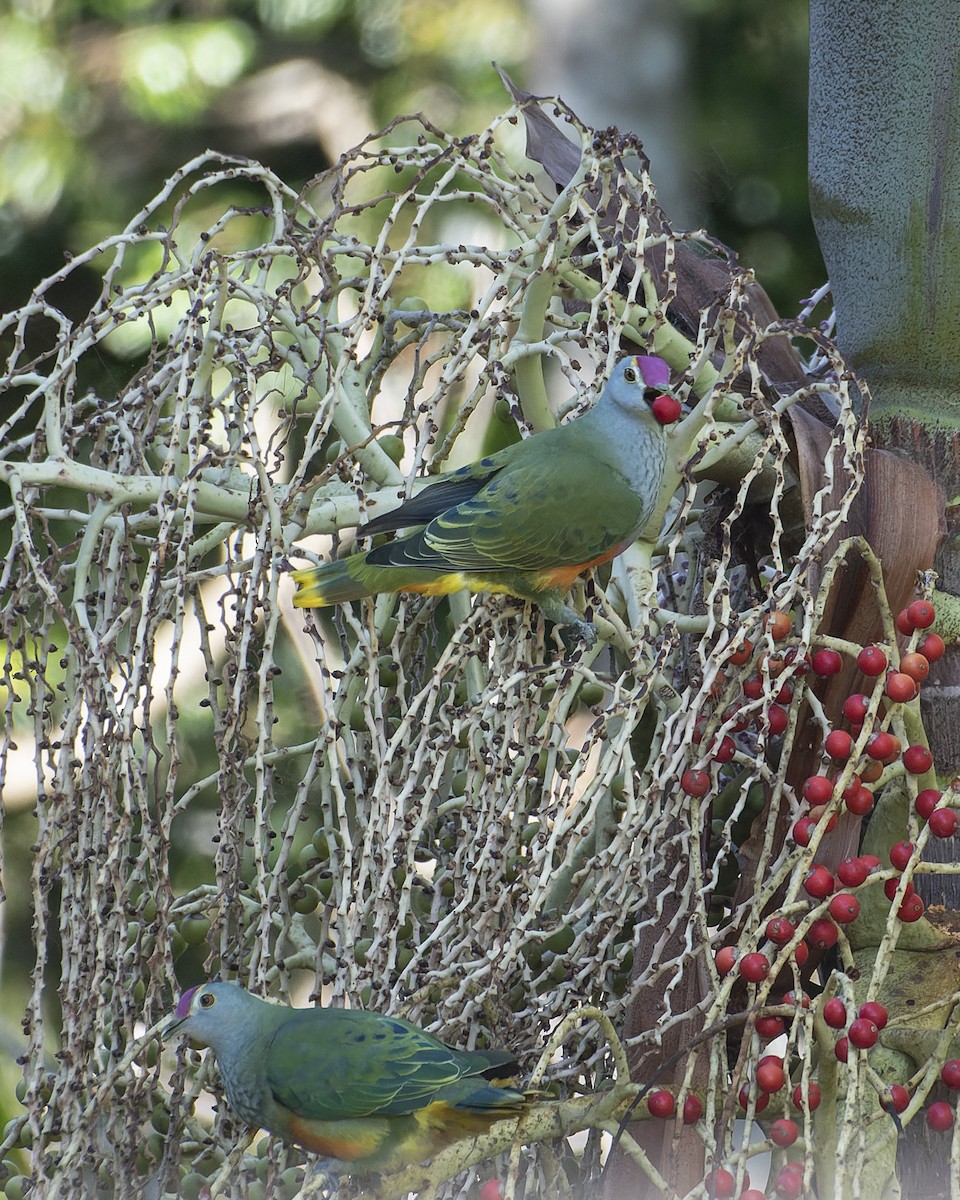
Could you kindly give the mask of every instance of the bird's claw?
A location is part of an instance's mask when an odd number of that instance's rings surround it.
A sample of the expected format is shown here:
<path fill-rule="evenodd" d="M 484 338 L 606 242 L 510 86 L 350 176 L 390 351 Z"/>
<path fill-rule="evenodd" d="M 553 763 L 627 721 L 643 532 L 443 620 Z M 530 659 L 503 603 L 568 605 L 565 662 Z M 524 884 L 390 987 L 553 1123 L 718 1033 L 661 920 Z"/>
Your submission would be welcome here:
<path fill-rule="evenodd" d="M 570 620 L 560 627 L 560 635 L 566 649 L 571 652 L 577 649 L 589 650 L 595 645 L 598 639 L 597 630 L 593 624 L 580 618 Z"/>

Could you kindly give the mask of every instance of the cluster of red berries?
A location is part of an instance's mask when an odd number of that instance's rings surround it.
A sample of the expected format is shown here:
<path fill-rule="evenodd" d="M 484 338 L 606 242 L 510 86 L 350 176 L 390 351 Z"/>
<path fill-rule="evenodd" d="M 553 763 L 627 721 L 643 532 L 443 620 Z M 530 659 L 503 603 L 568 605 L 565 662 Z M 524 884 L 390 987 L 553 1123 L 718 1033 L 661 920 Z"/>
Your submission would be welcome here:
<path fill-rule="evenodd" d="M 826 1024 L 837 1029 L 846 1028 L 846 1033 L 836 1044 L 836 1055 L 843 1063 L 848 1060 L 849 1046 L 867 1050 L 877 1042 L 879 1031 L 887 1024 L 888 1016 L 885 1006 L 875 1001 L 866 1001 L 858 1007 L 856 1017 L 847 1025 L 847 1008 L 839 997 L 832 997 L 823 1002 L 821 1014 Z M 752 1102 L 755 1114 L 766 1108 L 772 1096 L 790 1084 L 783 1057 L 768 1054 L 758 1061 L 751 1082 L 742 1085 L 738 1097 L 741 1108 L 746 1110 Z M 803 1194 L 804 1163 L 792 1161 L 785 1164 L 772 1182 L 772 1192 L 749 1188 L 739 1193 L 740 1200 L 768 1200 L 768 1196 L 784 1200 L 795 1200 Z M 800 1137 L 800 1127 L 791 1117 L 779 1117 L 767 1129 L 769 1140 L 780 1149 L 790 1148 Z M 724 1167 L 712 1169 L 706 1180 L 707 1194 L 717 1198 L 736 1196 L 735 1175 Z M 954 1107 L 944 1101 L 934 1101 L 926 1107 L 926 1122 L 931 1130 L 944 1132 L 951 1129 L 955 1119 Z M 663 1119 L 673 1118 L 677 1110 L 674 1094 L 666 1089 L 659 1089 L 648 1094 L 646 1104 L 651 1116 Z M 791 1090 L 792 1107 L 814 1112 L 822 1101 L 821 1088 L 815 1081 L 805 1086 L 798 1084 Z M 899 1114 L 908 1107 L 911 1097 L 905 1085 L 895 1083 L 887 1086 L 879 1096 L 882 1107 Z M 694 1095 L 689 1093 L 683 1101 L 682 1118 L 685 1124 L 694 1124 L 703 1114 L 702 1102 Z M 951 1089 L 960 1090 L 960 1059 L 952 1059 L 943 1065 L 939 1078 Z M 809 998 L 802 995 L 796 1001 L 809 1008 Z"/>
<path fill-rule="evenodd" d="M 775 1179 L 773 1195 L 783 1200 L 794 1200 L 802 1194 L 804 1169 L 803 1162 L 791 1161 L 784 1166 Z M 734 1175 L 725 1168 L 714 1168 L 706 1178 L 707 1195 L 723 1200 L 737 1195 Z M 739 1193 L 739 1200 L 767 1200 L 767 1193 L 751 1186 Z"/>
<path fill-rule="evenodd" d="M 849 1048 L 868 1049 L 875 1045 L 879 1037 L 879 1031 L 887 1024 L 888 1014 L 884 1005 L 875 1001 L 867 1001 L 858 1008 L 856 1016 L 849 1024 L 846 1006 L 839 997 L 832 997 L 824 1002 L 821 1009 L 821 1016 L 827 1025 L 835 1029 L 846 1029 L 846 1034 L 838 1039 L 835 1045 L 835 1054 L 839 1061 L 846 1063 L 849 1057 Z M 903 1111 L 905 1104 L 901 1106 L 894 1100 L 896 1111 Z"/>
<path fill-rule="evenodd" d="M 799 845 L 808 846 L 818 832 L 821 837 L 836 827 L 840 802 L 854 815 L 866 815 L 873 807 L 873 794 L 865 784 L 876 782 L 885 768 L 899 757 L 908 775 L 925 775 L 934 764 L 928 747 L 918 744 L 903 749 L 898 739 L 883 724 L 885 718 L 877 711 L 878 726 L 862 746 L 862 759 L 855 774 L 846 767 L 840 776 L 820 772 L 805 779 L 800 792 L 809 809 L 793 825 L 792 838 Z M 824 910 L 811 924 L 792 952 L 794 961 L 802 966 L 812 948 L 824 952 L 838 942 L 841 928 L 859 917 L 860 901 L 854 893 L 875 872 L 885 869 L 879 858 L 865 854 L 841 862 L 834 875 L 823 863 L 812 862 L 803 880 L 803 889 L 812 902 L 827 902 Z M 895 704 L 914 699 L 930 665 L 944 653 L 943 640 L 929 629 L 936 615 L 930 602 L 917 599 L 896 617 L 897 629 L 922 648 L 902 654 L 897 671 L 888 671 L 888 654 L 878 646 L 867 646 L 858 653 L 857 663 L 861 673 L 877 678 L 885 674 L 883 689 L 887 700 Z M 825 754 L 832 764 L 848 763 L 873 704 L 870 696 L 858 693 L 848 698 L 842 708 L 851 729 L 829 731 L 824 742 Z M 929 824 L 933 836 L 951 837 L 960 826 L 960 815 L 936 788 L 924 788 L 914 801 L 918 817 Z M 747 982 L 760 983 L 769 973 L 771 962 L 762 951 L 740 955 L 733 947 L 725 947 L 717 953 L 717 968 L 723 976 L 738 962 L 738 971 Z M 844 662 L 835 649 L 822 648 L 800 661 L 795 656 L 788 665 L 789 649 L 778 662 L 790 666 L 795 678 L 808 670 L 823 678 L 838 673 Z M 914 922 L 924 914 L 924 904 L 909 881 L 902 888 L 896 914 L 902 922 Z M 777 947 L 794 941 L 798 927 L 787 917 L 776 917 L 767 924 L 766 937 Z M 682 775 L 681 787 L 691 795 L 703 796 L 710 787 L 709 773 L 691 768 Z M 786 638 L 793 626 L 789 615 L 775 611 L 768 616 L 767 629 L 774 639 Z M 890 867 L 901 873 L 913 860 L 914 846 L 901 842 L 890 851 Z M 899 877 L 885 879 L 884 892 L 892 902 L 902 886 Z M 746 694 L 754 680 L 763 690 L 760 676 L 751 676 L 743 686 Z M 743 645 L 736 652 L 738 662 L 745 662 Z M 787 694 L 776 697 L 789 703 Z"/>
<path fill-rule="evenodd" d="M 788 1161 L 773 1180 L 773 1191 L 769 1193 L 753 1187 L 737 1192 L 735 1175 L 725 1167 L 714 1167 L 708 1174 L 705 1180 L 706 1195 L 721 1200 L 739 1196 L 739 1200 L 767 1200 L 768 1195 L 776 1197 L 780 1200 L 795 1200 L 803 1194 L 804 1163 L 797 1161 Z M 775 1124 L 792 1125 L 791 1121 L 786 1120 Z M 787 1145 L 792 1143 L 775 1143 Z M 775 1140 L 771 1132 L 771 1140 Z"/>
<path fill-rule="evenodd" d="M 897 616 L 897 630 L 910 637 L 924 631 L 917 649 L 903 654 L 896 670 L 890 670 L 887 652 L 873 644 L 860 650 L 856 660 L 859 671 L 868 678 L 884 677 L 882 688 L 883 699 L 894 705 L 915 700 L 932 664 L 942 656 L 945 648 L 942 638 L 928 629 L 936 614 L 931 603 L 917 599 Z M 856 772 L 848 778 L 840 795 L 848 812 L 864 817 L 873 807 L 873 796 L 867 785 L 877 782 L 885 769 L 899 759 L 908 775 L 921 777 L 933 768 L 933 758 L 927 746 L 918 743 L 905 748 L 888 726 L 887 715 L 878 709 L 870 735 L 863 746 Z M 872 697 L 863 693 L 854 693 L 845 699 L 841 712 L 850 729 L 833 729 L 824 738 L 824 753 L 832 766 L 848 763 L 870 711 Z M 826 774 L 808 777 L 801 791 L 811 810 L 794 825 L 793 835 L 798 844 L 807 845 L 834 795 L 834 781 Z M 841 671 L 843 659 L 835 649 L 820 649 L 809 659 L 813 673 L 825 679 Z M 930 830 L 936 836 L 951 837 L 960 824 L 956 814 L 946 807 L 939 809 Z M 931 814 L 940 796 L 931 789 L 926 790 L 924 803 Z M 828 816 L 827 832 L 836 824 L 836 812 Z"/>
<path fill-rule="evenodd" d="M 810 671 L 820 679 L 834 676 L 843 668 L 843 657 L 837 649 L 823 647 L 808 655 L 799 654 L 794 646 L 779 654 L 763 655 L 763 668 L 772 680 L 783 679 L 772 696 L 759 669 L 742 681 L 740 697 L 720 713 L 725 731 L 716 735 L 710 744 L 710 759 L 723 765 L 735 757 L 737 747 L 733 736 L 753 727 L 775 737 L 785 733 L 797 680 Z M 883 696 L 891 705 L 915 700 L 932 664 L 944 654 L 944 639 L 930 630 L 936 611 L 927 600 L 915 600 L 896 617 L 896 628 L 917 646 L 902 654 L 892 669 L 888 652 L 872 644 L 859 651 L 856 661 L 860 672 L 869 678 L 883 678 Z M 864 748 L 862 768 L 842 793 L 847 809 L 862 816 L 869 812 L 874 799 L 865 785 L 877 781 L 885 767 L 902 756 L 904 768 L 914 775 L 925 774 L 933 765 L 926 746 L 911 746 L 903 750 L 897 738 L 886 728 L 883 716 L 878 712 L 874 730 Z M 825 739 L 824 752 L 834 765 L 849 760 L 869 711 L 870 697 L 858 692 L 845 701 L 842 714 L 851 728 L 831 730 Z M 681 789 L 690 796 L 703 797 L 712 789 L 711 772 L 702 768 L 689 768 L 681 774 Z M 763 626 L 774 642 L 784 641 L 793 631 L 793 620 L 786 612 L 768 612 Z M 728 666 L 740 668 L 753 660 L 755 649 L 748 639 L 727 655 Z M 695 723 L 693 741 L 700 744 L 711 720 L 702 714 Z M 759 710 L 756 705 L 766 694 L 767 700 Z"/>

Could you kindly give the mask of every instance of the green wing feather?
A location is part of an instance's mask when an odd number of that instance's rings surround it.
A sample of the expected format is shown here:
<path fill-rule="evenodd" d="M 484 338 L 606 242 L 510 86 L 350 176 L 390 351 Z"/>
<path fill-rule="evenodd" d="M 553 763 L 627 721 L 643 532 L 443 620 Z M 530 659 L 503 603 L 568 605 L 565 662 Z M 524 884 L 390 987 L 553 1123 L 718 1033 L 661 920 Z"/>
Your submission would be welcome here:
<path fill-rule="evenodd" d="M 371 566 L 407 566 L 434 570 L 493 571 L 532 571 L 590 561 L 633 533 L 642 521 L 644 502 L 620 474 L 591 455 L 588 443 L 575 448 L 564 436 L 569 427 L 561 427 L 509 448 L 487 461 L 502 460 L 499 470 L 487 472 L 474 495 L 438 512 L 421 531 L 368 552 L 364 561 Z M 549 506 L 539 502 L 544 494 L 550 497 Z M 418 511 L 426 518 L 426 505 Z M 425 488 L 424 499 L 434 490 Z"/>
<path fill-rule="evenodd" d="M 511 446 L 493 455 L 486 456 L 426 485 L 422 490 L 395 509 L 371 520 L 359 531 L 363 536 L 380 534 L 427 523 L 445 511 L 471 499 L 510 459 L 516 448 Z"/>
<path fill-rule="evenodd" d="M 314 1120 L 327 1121 L 408 1114 L 438 1099 L 475 1108 L 512 1107 L 522 1100 L 520 1094 L 488 1084 L 482 1075 L 496 1064 L 510 1061 L 508 1055 L 459 1052 L 405 1021 L 356 1010 L 322 1009 L 298 1012 L 280 1026 L 267 1051 L 266 1082 L 278 1102 L 291 1111 Z"/>

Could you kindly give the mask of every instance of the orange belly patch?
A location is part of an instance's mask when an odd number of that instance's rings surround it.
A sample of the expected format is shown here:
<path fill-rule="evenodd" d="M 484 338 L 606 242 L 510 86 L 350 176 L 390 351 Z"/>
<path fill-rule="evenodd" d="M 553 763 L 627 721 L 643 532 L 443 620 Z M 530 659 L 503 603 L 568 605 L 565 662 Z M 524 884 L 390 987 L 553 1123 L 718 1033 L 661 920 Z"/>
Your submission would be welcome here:
<path fill-rule="evenodd" d="M 611 560 L 623 551 L 630 542 L 617 544 L 611 549 L 596 557 L 581 564 L 567 565 L 549 569 L 536 573 L 536 581 L 535 586 L 539 589 L 547 589 L 568 590 L 579 576 L 591 568 L 602 564 Z"/>
<path fill-rule="evenodd" d="M 292 1115 L 289 1121 L 289 1136 L 299 1144 L 316 1153 L 349 1162 L 370 1155 L 376 1151 L 383 1140 L 383 1131 L 376 1129 L 372 1130 L 368 1135 L 333 1132 L 329 1124 L 324 1129 L 320 1123 L 312 1123 Z"/>

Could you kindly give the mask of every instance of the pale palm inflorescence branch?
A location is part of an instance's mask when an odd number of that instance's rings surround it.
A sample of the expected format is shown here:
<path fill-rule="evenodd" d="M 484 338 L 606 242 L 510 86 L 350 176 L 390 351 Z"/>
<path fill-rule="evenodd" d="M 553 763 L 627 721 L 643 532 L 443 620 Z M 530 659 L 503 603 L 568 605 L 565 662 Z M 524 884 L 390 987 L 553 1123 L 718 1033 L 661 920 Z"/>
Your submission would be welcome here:
<path fill-rule="evenodd" d="M 514 108 L 478 136 L 452 139 L 423 122 L 399 121 L 297 196 L 258 164 L 207 155 L 187 165 L 125 231 L 68 265 L 0 324 L 4 352 L 0 472 L 10 544 L 2 576 L 5 729 L 0 771 L 11 814 L 36 804 L 28 868 L 36 958 L 26 1006 L 24 1117 L 8 1128 L 4 1148 L 41 1195 L 175 1195 L 206 1177 L 215 1196 L 297 1194 L 305 1156 L 276 1144 L 258 1157 L 223 1110 L 208 1141 L 198 1079 L 157 1052 L 157 1024 L 180 987 L 221 972 L 255 990 L 400 1014 L 459 1045 L 506 1045 L 531 1069 L 552 1031 L 587 1004 L 602 1012 L 647 1064 L 676 1029 L 716 1029 L 712 1043 L 692 1044 L 686 1080 L 719 1115 L 700 1131 L 709 1158 L 744 1165 L 751 1152 L 726 1104 L 732 980 L 716 977 L 713 950 L 732 934 L 754 950 L 768 903 L 796 900 L 805 852 L 769 829 L 754 839 L 750 894 L 733 897 L 738 855 L 758 811 L 797 815 L 800 801 L 784 774 L 799 721 L 800 669 L 764 676 L 761 696 L 735 711 L 755 662 L 736 657 L 745 640 L 774 652 L 765 614 L 792 610 L 797 663 L 817 637 L 824 549 L 831 547 L 862 476 L 863 436 L 836 351 L 815 333 L 821 374 L 776 390 L 757 364 L 764 344 L 804 328 L 752 317 L 739 270 L 687 337 L 668 321 L 678 246 L 707 238 L 670 232 L 634 143 L 598 137 L 558 109 L 582 150 L 580 170 L 558 191 L 521 156 Z M 355 527 L 431 476 L 544 427 L 593 398 L 619 357 L 636 351 L 665 357 L 691 410 L 673 437 L 659 543 L 639 543 L 573 595 L 603 634 L 595 647 L 570 652 L 531 606 L 509 600 L 381 596 L 314 616 L 294 612 L 288 568 L 343 554 Z M 823 480 L 803 527 L 784 414 L 826 393 L 836 413 Z M 545 1077 L 562 1097 L 605 1088 L 618 1072 L 608 1036 L 573 1022 Z M 509 1186 L 531 1198 L 560 1176 L 577 1195 L 598 1172 L 602 1139 L 592 1133 L 580 1160 L 546 1151 L 513 1160 Z M 78 270 L 102 272 L 102 293 L 82 320 L 57 311 L 57 283 Z M 783 731 L 742 717 L 763 714 L 792 675 L 798 690 Z M 785 1026 L 808 1071 L 814 1039 L 801 1011 Z M 740 551 L 759 499 L 767 522 L 755 561 Z M 638 1031 L 625 1019 L 643 997 L 657 996 L 659 1020 Z M 680 785 L 687 769 L 710 772 L 712 793 L 703 800 Z M 725 736 L 734 748 L 729 762 L 710 757 Z M 584 1123 L 617 1127 L 605 1107 Z M 756 1054 L 739 1022 L 734 1047 Z M 689 978 L 702 981 L 691 1013 Z"/>

